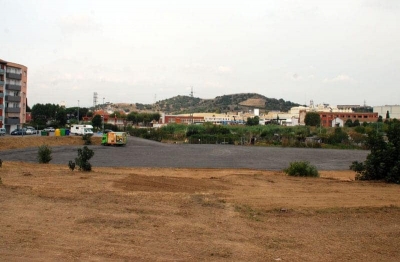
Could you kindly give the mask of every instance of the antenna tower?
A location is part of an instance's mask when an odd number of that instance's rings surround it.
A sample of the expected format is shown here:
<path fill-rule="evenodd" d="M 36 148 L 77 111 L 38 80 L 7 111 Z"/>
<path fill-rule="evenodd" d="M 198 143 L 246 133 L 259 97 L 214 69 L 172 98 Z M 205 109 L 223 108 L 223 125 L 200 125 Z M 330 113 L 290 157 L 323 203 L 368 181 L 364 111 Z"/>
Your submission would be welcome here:
<path fill-rule="evenodd" d="M 94 92 L 93 97 L 93 107 L 96 108 L 98 96 L 98 93 L 96 92 Z"/>
<path fill-rule="evenodd" d="M 193 92 L 194 94 L 193 90 L 193 87 L 191 87 L 190 97 L 194 98 L 193 97 Z"/>

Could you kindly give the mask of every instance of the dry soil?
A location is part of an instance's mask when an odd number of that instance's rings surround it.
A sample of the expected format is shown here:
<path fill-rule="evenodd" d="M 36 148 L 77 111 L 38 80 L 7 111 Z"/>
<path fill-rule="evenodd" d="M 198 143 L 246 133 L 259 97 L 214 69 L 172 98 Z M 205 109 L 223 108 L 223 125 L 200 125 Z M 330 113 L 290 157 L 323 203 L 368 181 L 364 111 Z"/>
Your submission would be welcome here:
<path fill-rule="evenodd" d="M 322 178 L 303 178 L 289 177 L 279 171 L 243 169 L 165 168 L 110 168 L 93 166 L 93 172 L 70 171 L 66 165 L 28 163 L 24 162 L 4 161 L 0 171 L 0 260 L 5 261 L 178 261 L 400 261 L 400 186 L 382 183 L 354 181 L 354 173 L 350 171 L 320 171 Z"/>

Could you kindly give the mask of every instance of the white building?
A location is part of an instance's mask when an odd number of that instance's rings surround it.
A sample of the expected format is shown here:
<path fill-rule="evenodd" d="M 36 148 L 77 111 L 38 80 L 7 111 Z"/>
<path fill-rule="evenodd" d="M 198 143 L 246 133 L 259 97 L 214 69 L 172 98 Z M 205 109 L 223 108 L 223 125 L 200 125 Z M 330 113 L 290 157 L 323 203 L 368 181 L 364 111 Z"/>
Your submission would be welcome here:
<path fill-rule="evenodd" d="M 387 118 L 386 117 L 387 112 L 389 112 L 390 119 L 394 119 L 395 118 L 399 120 L 400 120 L 400 105 L 386 105 L 384 106 L 379 106 L 373 107 L 373 111 L 374 113 L 378 113 L 378 115 L 382 116 L 383 119 Z"/>

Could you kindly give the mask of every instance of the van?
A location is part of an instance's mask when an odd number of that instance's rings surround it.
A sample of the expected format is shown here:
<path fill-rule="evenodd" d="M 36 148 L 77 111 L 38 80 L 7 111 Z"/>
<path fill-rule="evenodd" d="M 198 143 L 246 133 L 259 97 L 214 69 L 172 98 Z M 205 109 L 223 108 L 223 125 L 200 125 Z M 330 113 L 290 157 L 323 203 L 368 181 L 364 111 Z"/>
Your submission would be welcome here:
<path fill-rule="evenodd" d="M 81 135 L 93 135 L 93 130 L 92 132 L 93 126 L 91 125 L 72 125 L 70 129 L 70 134 Z"/>
<path fill-rule="evenodd" d="M 6 129 L 4 128 L 0 128 L 0 136 L 7 134 L 6 133 Z"/>

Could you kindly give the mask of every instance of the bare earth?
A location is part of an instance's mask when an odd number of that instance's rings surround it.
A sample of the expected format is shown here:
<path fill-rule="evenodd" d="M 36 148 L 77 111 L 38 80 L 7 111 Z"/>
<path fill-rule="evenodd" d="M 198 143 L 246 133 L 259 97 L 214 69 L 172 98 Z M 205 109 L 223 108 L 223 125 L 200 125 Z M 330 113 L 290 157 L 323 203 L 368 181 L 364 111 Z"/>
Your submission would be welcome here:
<path fill-rule="evenodd" d="M 244 169 L 124 168 L 93 167 L 93 172 L 69 171 L 67 165 L 43 165 L 31 163 L 4 161 L 0 173 L 2 184 L 0 188 L 0 261 L 69 261 L 73 260 L 88 261 L 400 261 L 400 186 L 388 184 L 354 181 L 354 173 L 350 171 L 320 171 L 322 178 L 297 178 L 289 177 L 279 171 L 268 171 Z"/>

